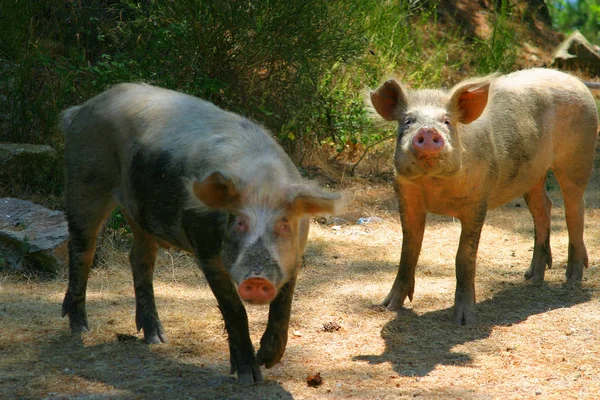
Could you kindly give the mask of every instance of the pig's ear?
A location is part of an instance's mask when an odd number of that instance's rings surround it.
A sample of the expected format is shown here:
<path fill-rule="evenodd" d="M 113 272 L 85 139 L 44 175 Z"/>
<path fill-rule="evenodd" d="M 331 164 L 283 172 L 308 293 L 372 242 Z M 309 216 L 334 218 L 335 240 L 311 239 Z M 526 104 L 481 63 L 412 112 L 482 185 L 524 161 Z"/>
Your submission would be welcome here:
<path fill-rule="evenodd" d="M 232 180 L 226 177 L 220 172 L 216 171 L 211 174 L 202 181 L 201 182 L 196 180 L 193 183 L 193 192 L 196 197 L 206 205 L 211 208 L 225 208 L 229 209 L 234 208 L 239 205 L 241 199 L 241 195 Z"/>
<path fill-rule="evenodd" d="M 406 97 L 403 90 L 396 80 L 391 79 L 388 80 L 377 89 L 370 92 L 370 97 L 372 105 L 379 115 L 388 121 L 398 120 L 400 112 L 406 107 Z"/>
<path fill-rule="evenodd" d="M 311 215 L 315 216 L 320 215 L 331 215 L 340 213 L 348 201 L 349 195 L 338 192 L 327 192 L 319 188 L 305 188 L 296 192 L 292 197 L 289 207 L 289 211 L 298 215 Z"/>
<path fill-rule="evenodd" d="M 449 104 L 449 109 L 451 113 L 456 115 L 459 122 L 463 124 L 468 124 L 479 118 L 483 112 L 487 104 L 489 91 L 491 80 L 483 78 L 484 80 L 474 82 L 472 81 L 460 84 L 453 90 Z"/>

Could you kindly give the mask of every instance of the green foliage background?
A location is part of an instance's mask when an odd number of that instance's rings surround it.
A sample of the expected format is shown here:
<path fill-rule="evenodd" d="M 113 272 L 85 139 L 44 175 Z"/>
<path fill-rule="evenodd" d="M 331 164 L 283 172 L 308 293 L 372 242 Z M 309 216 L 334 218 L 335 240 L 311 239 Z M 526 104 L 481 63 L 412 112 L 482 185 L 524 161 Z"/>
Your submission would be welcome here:
<path fill-rule="evenodd" d="M 376 86 L 389 76 L 398 76 L 416 87 L 448 85 L 450 72 L 467 68 L 471 74 L 514 69 L 518 38 L 510 25 L 515 20 L 510 2 L 501 0 L 494 11 L 494 33 L 486 40 L 464 36 L 460 26 L 451 28 L 438 22 L 440 2 L 421 0 L 382 1 L 378 0 L 244 0 L 48 0 L 44 1 L 4 0 L 0 4 L 0 141 L 51 144 L 60 151 L 63 139 L 57 129 L 58 114 L 65 108 L 82 102 L 114 84 L 125 81 L 142 81 L 189 93 L 209 100 L 224 108 L 255 119 L 270 129 L 300 166 L 305 156 L 317 147 L 328 146 L 339 154 L 350 144 L 369 146 L 382 140 L 389 132 L 374 125 L 364 104 L 365 89 Z"/>
<path fill-rule="evenodd" d="M 585 37 L 591 42 L 596 44 L 600 44 L 600 0 L 546 0 L 552 16 L 554 26 L 559 30 L 566 33 L 570 33 L 576 29 L 580 30 Z"/>

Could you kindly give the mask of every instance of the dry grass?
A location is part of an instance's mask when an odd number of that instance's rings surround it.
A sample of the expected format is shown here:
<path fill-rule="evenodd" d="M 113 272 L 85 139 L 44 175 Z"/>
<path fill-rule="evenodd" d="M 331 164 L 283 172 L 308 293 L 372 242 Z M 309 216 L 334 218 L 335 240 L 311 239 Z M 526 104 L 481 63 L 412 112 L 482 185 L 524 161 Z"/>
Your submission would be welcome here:
<path fill-rule="evenodd" d="M 124 250 L 105 250 L 100 268 L 94 269 L 90 277 L 88 309 L 92 331 L 79 337 L 68 333 L 68 320 L 60 318 L 60 305 L 66 286 L 66 278 L 46 283 L 8 275 L 0 276 L 0 398 L 45 398 L 94 399 L 117 398 L 295 399 L 314 398 L 424 398 L 503 399 L 536 397 L 545 399 L 596 398 L 600 392 L 600 301 L 600 202 L 596 182 L 589 189 L 586 234 L 590 263 L 581 287 L 563 286 L 568 240 L 559 193 L 553 189 L 553 238 L 554 269 L 547 271 L 545 284 L 532 285 L 521 277 L 531 258 L 533 225 L 522 199 L 489 213 L 480 246 L 477 277 L 478 322 L 470 326 L 455 326 L 450 322 L 455 278 L 453 263 L 461 226 L 450 218 L 430 216 L 418 269 L 415 299 L 401 312 L 381 312 L 374 307 L 387 293 L 395 276 L 402 238 L 390 184 L 356 184 L 356 202 L 344 217 L 351 223 L 338 227 L 313 223 L 305 267 L 301 273 L 295 299 L 288 346 L 282 363 L 265 372 L 266 384 L 240 387 L 228 373 L 228 350 L 222 320 L 206 282 L 189 257 L 175 252 L 160 254 L 155 284 L 160 316 L 172 342 L 167 345 L 148 346 L 123 334 L 141 337 L 135 330 L 132 281 Z M 257 344 L 266 322 L 267 307 L 248 307 L 252 338 Z M 316 388 L 308 387 L 305 378 L 320 372 L 324 383 Z M 384 221 L 356 226 L 358 216 L 381 216 Z"/>

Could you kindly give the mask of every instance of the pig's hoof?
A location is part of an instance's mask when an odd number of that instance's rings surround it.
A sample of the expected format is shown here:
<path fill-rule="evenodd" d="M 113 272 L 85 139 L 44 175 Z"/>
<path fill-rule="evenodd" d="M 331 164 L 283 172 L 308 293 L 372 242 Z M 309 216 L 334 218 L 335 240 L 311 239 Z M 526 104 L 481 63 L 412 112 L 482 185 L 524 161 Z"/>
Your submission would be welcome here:
<path fill-rule="evenodd" d="M 284 354 L 287 342 L 287 332 L 285 333 L 281 332 L 277 334 L 272 334 L 271 332 L 267 331 L 261 340 L 261 346 L 257 353 L 256 358 L 258 365 L 264 365 L 266 368 L 270 368 L 279 363 Z"/>
<path fill-rule="evenodd" d="M 528 271 L 524 274 L 524 278 L 527 280 L 529 280 L 533 283 L 542 283 L 544 280 L 544 275 L 536 274 L 531 274 L 527 273 L 530 271 Z"/>
<path fill-rule="evenodd" d="M 572 284 L 582 283 L 581 282 L 583 278 L 583 272 L 584 266 L 582 265 L 567 265 L 566 275 L 567 281 L 567 283 Z"/>
<path fill-rule="evenodd" d="M 402 309 L 405 297 L 406 296 L 389 296 L 388 294 L 388 298 L 385 299 L 379 306 L 386 309 L 386 310 L 393 311 L 397 311 Z"/>
<path fill-rule="evenodd" d="M 74 333 L 79 333 L 88 332 L 90 331 L 88 322 L 86 317 L 71 316 L 70 314 L 70 324 L 71 332 Z"/>
<path fill-rule="evenodd" d="M 257 362 L 259 365 L 263 365 L 267 368 L 271 368 L 279 362 L 283 356 L 284 350 L 276 349 L 263 350 L 265 347 L 261 347 L 257 354 Z"/>
<path fill-rule="evenodd" d="M 158 334 L 145 335 L 144 341 L 148 344 L 154 344 L 169 343 L 168 339 L 165 333 L 156 333 Z"/>
<path fill-rule="evenodd" d="M 75 334 L 80 333 L 89 332 L 90 330 L 87 324 L 82 324 L 80 325 L 72 325 L 71 328 L 71 332 Z"/>
<path fill-rule="evenodd" d="M 263 381 L 262 373 L 258 365 L 254 365 L 252 366 L 247 366 L 243 368 L 239 368 L 237 372 L 238 376 L 238 380 L 240 384 L 247 384 L 262 383 Z M 243 369 L 243 372 L 239 371 Z"/>
<path fill-rule="evenodd" d="M 475 322 L 475 314 L 473 310 L 468 310 L 467 308 L 463 307 L 456 306 L 453 317 L 453 323 L 460 325 L 466 325 L 471 324 Z"/>
<path fill-rule="evenodd" d="M 534 266 L 530 266 L 525 272 L 523 277 L 527 280 L 531 280 L 532 282 L 539 283 L 544 281 L 545 271 L 546 264 L 544 263 L 541 267 L 535 268 Z"/>

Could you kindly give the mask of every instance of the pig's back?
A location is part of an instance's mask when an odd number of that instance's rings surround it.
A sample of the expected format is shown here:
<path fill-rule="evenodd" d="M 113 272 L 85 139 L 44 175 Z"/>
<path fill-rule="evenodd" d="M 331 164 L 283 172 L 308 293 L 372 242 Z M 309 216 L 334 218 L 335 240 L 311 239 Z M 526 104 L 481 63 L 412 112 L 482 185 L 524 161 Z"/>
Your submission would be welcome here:
<path fill-rule="evenodd" d="M 532 184 L 544 177 L 548 169 L 556 165 L 589 152 L 594 146 L 598 121 L 595 102 L 589 91 L 579 79 L 559 71 L 544 69 L 531 69 L 513 73 L 497 79 L 491 86 L 488 106 L 477 125 L 487 129 L 494 143 L 495 159 L 497 166 L 497 182 L 490 196 L 490 207 L 495 207 L 503 204 L 516 196 L 520 196 L 531 188 Z"/>
<path fill-rule="evenodd" d="M 281 148 L 264 128 L 238 115 L 221 109 L 211 103 L 195 97 L 178 92 L 145 84 L 126 83 L 118 85 L 90 100 L 82 106 L 93 109 L 97 120 L 103 120 L 110 128 L 104 129 L 102 134 L 106 140 L 117 144 L 117 148 L 122 149 L 120 159 L 125 164 L 129 164 L 128 155 L 135 154 L 140 148 L 148 151 L 166 153 L 177 162 L 185 165 L 184 174 L 202 178 L 203 174 L 217 169 L 223 172 L 238 175 L 241 180 L 251 179 L 253 166 L 259 162 L 280 170 L 285 174 L 297 178 L 297 171 Z"/>

